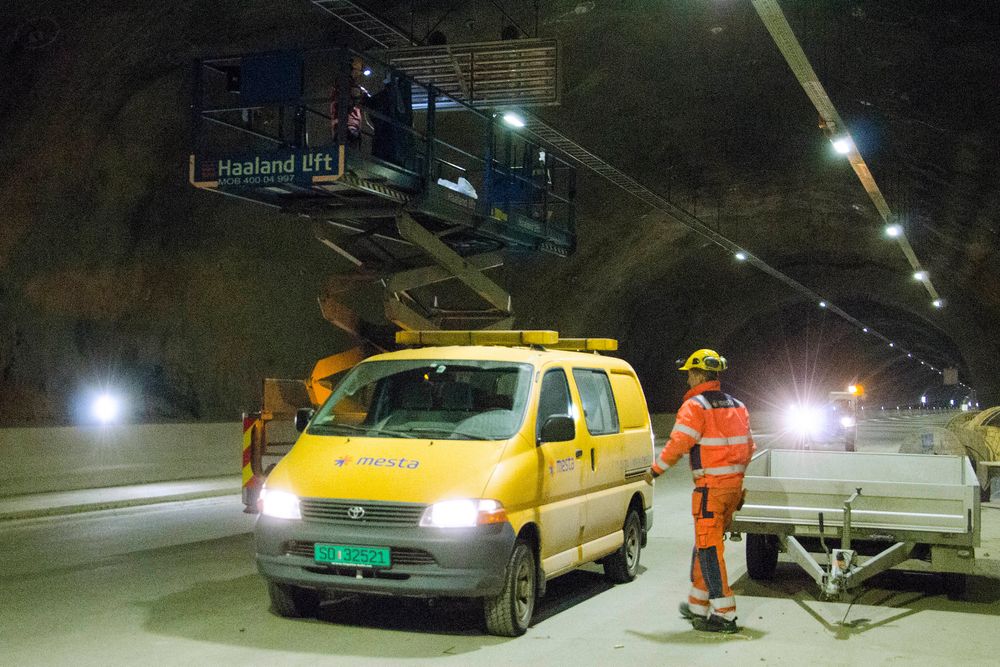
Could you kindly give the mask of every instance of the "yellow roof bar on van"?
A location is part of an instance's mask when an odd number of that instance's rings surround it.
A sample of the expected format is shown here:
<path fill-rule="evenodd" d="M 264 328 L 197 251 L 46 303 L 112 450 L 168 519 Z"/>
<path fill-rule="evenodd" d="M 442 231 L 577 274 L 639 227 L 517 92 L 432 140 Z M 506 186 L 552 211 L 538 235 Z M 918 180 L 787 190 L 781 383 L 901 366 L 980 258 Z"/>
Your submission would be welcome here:
<path fill-rule="evenodd" d="M 539 346 L 552 349 L 583 351 L 616 351 L 619 345 L 615 339 L 595 338 L 560 338 L 558 332 L 547 330 L 441 330 L 419 331 L 396 331 L 396 343 L 403 345 L 419 345 L 434 346 L 457 345 L 510 346 Z"/>
<path fill-rule="evenodd" d="M 474 345 L 519 346 L 539 345 L 544 346 L 555 344 L 559 339 L 558 332 L 545 330 L 432 330 L 428 331 L 396 331 L 396 344 L 437 346 L 446 345 Z"/>
<path fill-rule="evenodd" d="M 616 351 L 618 348 L 618 341 L 614 339 L 604 338 L 560 338 L 555 344 L 546 346 L 552 349 L 582 351 Z"/>

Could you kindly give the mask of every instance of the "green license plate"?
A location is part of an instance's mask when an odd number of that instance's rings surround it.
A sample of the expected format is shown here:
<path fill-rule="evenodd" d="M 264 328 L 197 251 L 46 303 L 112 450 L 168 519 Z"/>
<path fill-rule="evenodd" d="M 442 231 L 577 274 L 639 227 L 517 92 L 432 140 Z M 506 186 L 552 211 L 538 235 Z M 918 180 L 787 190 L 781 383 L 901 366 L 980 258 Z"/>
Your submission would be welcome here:
<path fill-rule="evenodd" d="M 377 568 L 387 568 L 391 566 L 390 549 L 381 547 L 324 544 L 316 543 L 314 547 L 314 558 L 317 563 L 350 565 L 354 567 Z"/>

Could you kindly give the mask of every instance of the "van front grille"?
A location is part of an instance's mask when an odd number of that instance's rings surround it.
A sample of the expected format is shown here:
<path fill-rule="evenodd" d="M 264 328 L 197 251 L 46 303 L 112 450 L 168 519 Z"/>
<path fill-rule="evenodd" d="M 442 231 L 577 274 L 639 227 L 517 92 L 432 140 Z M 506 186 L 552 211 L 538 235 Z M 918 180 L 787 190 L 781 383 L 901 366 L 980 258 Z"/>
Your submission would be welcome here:
<path fill-rule="evenodd" d="M 359 526 L 371 525 L 388 526 L 418 526 L 421 515 L 428 505 L 416 503 L 394 503 L 365 500 L 339 500 L 308 498 L 304 498 L 299 502 L 303 519 L 326 523 Z"/>

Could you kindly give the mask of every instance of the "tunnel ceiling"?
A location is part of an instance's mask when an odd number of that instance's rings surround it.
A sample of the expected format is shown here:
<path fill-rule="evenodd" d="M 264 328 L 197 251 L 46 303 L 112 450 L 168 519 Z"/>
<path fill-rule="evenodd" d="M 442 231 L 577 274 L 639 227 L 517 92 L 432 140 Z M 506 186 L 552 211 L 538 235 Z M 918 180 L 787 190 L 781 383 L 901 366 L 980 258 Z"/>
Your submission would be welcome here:
<path fill-rule="evenodd" d="M 936 366 L 955 366 L 984 402 L 1000 400 L 1000 297 L 998 140 L 1000 8 L 989 2 L 781 2 L 787 18 L 948 307 L 935 311 L 897 246 L 883 238 L 879 216 L 847 163 L 833 154 L 812 107 L 749 2 L 541 1 L 537 33 L 560 38 L 563 52 L 562 104 L 535 110 L 547 122 L 739 245 Z M 348 269 L 293 218 L 191 189 L 187 184 L 189 60 L 208 54 L 341 43 L 355 36 L 304 0 L 284 2 L 109 3 L 102 11 L 81 11 L 82 2 L 40 6 L 21 0 L 1 18 L 0 155 L 10 175 L 0 194 L 0 327 L 0 423 L 69 421 L 76 398 L 98 385 L 123 385 L 134 391 L 137 418 L 231 418 L 253 403 L 260 376 L 302 377 L 316 359 L 347 344 L 320 316 L 315 301 L 326 277 Z M 734 363 L 730 381 L 742 391 L 775 402 L 784 388 L 866 378 L 886 403 L 911 402 L 921 393 L 962 394 L 800 295 L 594 175 L 586 175 L 578 188 L 579 251 L 569 259 L 513 255 L 497 277 L 512 291 L 519 327 L 554 327 L 568 334 L 618 336 L 624 356 L 638 367 L 656 409 L 671 407 L 684 386 L 668 362 L 703 344 L 717 345 Z M 398 2 L 385 5 L 385 15 L 421 38 L 435 26 L 453 43 L 496 39 L 511 21 L 535 34 L 534 2 Z"/>

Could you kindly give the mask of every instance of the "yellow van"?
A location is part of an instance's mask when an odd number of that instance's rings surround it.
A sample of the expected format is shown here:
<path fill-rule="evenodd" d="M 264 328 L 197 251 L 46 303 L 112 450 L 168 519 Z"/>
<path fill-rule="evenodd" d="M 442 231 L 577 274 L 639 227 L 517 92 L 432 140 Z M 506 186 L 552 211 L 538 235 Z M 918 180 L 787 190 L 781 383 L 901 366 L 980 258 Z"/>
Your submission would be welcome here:
<path fill-rule="evenodd" d="M 587 563 L 599 561 L 610 580 L 623 583 L 634 580 L 653 515 L 652 488 L 642 481 L 652 459 L 652 432 L 646 402 L 634 370 L 626 362 L 594 353 L 618 347 L 609 339 L 561 339 L 552 331 L 398 332 L 396 341 L 420 347 L 370 357 L 353 368 L 315 414 L 302 415 L 302 436 L 268 476 L 260 501 L 261 514 L 256 525 L 256 562 L 267 583 L 274 612 L 291 617 L 315 615 L 325 595 L 344 592 L 426 597 L 451 596 L 483 598 L 486 629 L 495 635 L 518 636 L 527 630 L 537 598 L 544 594 L 546 581 Z"/>

